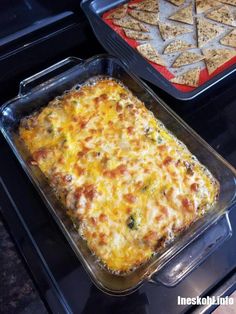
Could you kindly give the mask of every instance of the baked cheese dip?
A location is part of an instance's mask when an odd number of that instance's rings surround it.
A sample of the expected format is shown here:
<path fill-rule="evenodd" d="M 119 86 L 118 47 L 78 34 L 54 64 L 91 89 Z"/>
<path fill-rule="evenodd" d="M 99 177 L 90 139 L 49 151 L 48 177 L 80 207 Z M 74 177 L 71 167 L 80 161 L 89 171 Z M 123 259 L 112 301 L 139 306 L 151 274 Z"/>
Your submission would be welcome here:
<path fill-rule="evenodd" d="M 32 163 L 38 166 L 47 178 L 54 191 L 63 204 L 67 213 L 77 226 L 79 234 L 85 239 L 92 253 L 96 255 L 102 264 L 110 270 L 117 273 L 128 272 L 143 263 L 212 207 L 216 201 L 219 190 L 219 184 L 213 176 L 189 151 L 145 106 L 142 102 L 120 83 L 110 78 L 100 78 L 92 84 L 85 84 L 79 90 L 73 89 L 52 101 L 40 111 L 21 120 L 19 131 L 21 138 L 26 145 L 32 157 Z"/>

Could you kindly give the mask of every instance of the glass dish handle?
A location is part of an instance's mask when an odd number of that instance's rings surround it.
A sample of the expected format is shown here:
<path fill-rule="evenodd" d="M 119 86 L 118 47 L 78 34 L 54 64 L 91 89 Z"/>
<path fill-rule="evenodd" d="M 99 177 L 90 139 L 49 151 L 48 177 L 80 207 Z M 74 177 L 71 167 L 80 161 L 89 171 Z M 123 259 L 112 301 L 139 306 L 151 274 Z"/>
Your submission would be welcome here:
<path fill-rule="evenodd" d="M 76 57 L 69 57 L 65 59 L 64 59 L 57 63 L 50 66 L 44 70 L 39 72 L 32 76 L 20 82 L 19 92 L 19 96 L 25 96 L 29 94 L 35 88 L 40 85 L 42 88 L 42 84 L 48 85 L 51 82 L 55 80 L 55 76 L 59 75 L 60 74 L 71 68 L 84 62 L 84 60 Z"/>
<path fill-rule="evenodd" d="M 170 287 L 174 287 L 179 283 L 186 277 L 197 267 L 203 262 L 225 241 L 232 235 L 232 231 L 230 223 L 227 212 L 216 221 L 210 228 L 206 230 L 195 239 L 160 270 L 153 274 L 149 281 L 153 283 L 160 283 L 165 286 Z"/>

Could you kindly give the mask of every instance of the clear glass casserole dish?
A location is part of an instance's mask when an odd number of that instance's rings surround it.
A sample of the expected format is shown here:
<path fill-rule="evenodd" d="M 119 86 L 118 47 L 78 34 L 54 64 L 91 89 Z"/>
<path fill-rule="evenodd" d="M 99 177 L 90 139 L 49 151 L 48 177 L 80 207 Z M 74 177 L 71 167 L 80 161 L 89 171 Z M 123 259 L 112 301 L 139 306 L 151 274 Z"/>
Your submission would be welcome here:
<path fill-rule="evenodd" d="M 0 116 L 0 126 L 2 132 L 22 166 L 42 196 L 48 208 L 65 235 L 74 251 L 96 285 L 105 292 L 116 295 L 122 295 L 130 293 L 136 289 L 146 280 L 154 282 L 159 282 L 167 286 L 173 286 L 177 284 L 202 262 L 221 244 L 231 235 L 231 228 L 227 213 L 236 201 L 236 171 L 189 127 L 143 83 L 134 75 L 128 72 L 125 65 L 117 58 L 105 55 L 100 55 L 85 61 L 72 57 L 66 59 L 39 73 L 21 82 L 18 96 L 2 106 Z M 20 120 L 43 106 L 47 105 L 49 101 L 75 86 L 80 86 L 93 77 L 98 75 L 109 76 L 120 81 L 152 111 L 178 139 L 185 143 L 191 152 L 209 169 L 219 182 L 221 187 L 218 201 L 212 209 L 160 252 L 135 270 L 125 275 L 114 274 L 101 267 L 95 256 L 89 250 L 84 240 L 79 236 L 74 227 L 39 168 L 33 166 L 29 163 L 30 157 L 17 132 Z"/>

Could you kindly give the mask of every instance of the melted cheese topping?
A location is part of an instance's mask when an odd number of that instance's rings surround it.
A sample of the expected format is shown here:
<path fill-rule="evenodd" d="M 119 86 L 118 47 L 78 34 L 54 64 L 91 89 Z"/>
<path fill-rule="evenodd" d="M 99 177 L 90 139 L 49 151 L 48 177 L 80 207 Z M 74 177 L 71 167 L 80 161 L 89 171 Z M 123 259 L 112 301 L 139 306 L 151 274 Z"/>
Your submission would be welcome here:
<path fill-rule="evenodd" d="M 78 231 L 86 241 L 90 249 L 106 267 L 113 271 L 122 272 L 128 271 L 145 262 L 168 241 L 185 229 L 213 205 L 217 197 L 219 187 L 217 182 L 209 172 L 188 150 L 184 144 L 177 140 L 151 112 L 146 109 L 145 105 L 128 90 L 112 79 L 102 79 L 91 85 L 84 85 L 78 90 L 74 89 L 49 103 L 45 108 L 21 121 L 19 132 L 33 158 L 33 164 L 38 165 L 53 187 L 66 208 L 68 214 L 78 226 Z"/>

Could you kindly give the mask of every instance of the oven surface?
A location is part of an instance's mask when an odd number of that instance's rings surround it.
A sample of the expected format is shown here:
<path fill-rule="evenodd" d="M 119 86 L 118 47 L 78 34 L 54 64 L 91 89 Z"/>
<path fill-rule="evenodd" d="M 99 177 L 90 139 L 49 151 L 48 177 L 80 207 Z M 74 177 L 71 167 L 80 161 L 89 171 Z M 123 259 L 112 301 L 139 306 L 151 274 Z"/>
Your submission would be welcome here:
<path fill-rule="evenodd" d="M 212 310 L 204 307 L 177 306 L 177 296 L 186 297 L 221 295 L 227 295 L 236 289 L 236 282 L 235 278 L 236 268 L 236 206 L 231 211 L 229 217 L 232 225 L 233 233 L 232 237 L 227 241 L 201 265 L 176 287 L 168 288 L 147 282 L 137 291 L 131 295 L 123 297 L 115 297 L 105 294 L 96 288 L 93 284 L 51 216 L 37 192 L 30 182 L 1 134 L 0 139 L 1 152 L 0 157 L 0 211 L 22 255 L 26 261 L 37 286 L 44 300 L 51 311 L 62 313 L 123 313 L 140 313 L 145 314 L 190 312 L 203 313 Z M 150 85 L 152 89 L 218 152 L 236 168 L 236 101 L 235 82 L 236 76 L 234 75 L 225 80 L 219 87 L 201 98 L 184 104 L 174 99 Z M 54 41 L 54 54 L 47 55 L 47 51 L 52 49 L 49 40 L 40 50 L 34 49 L 34 58 L 39 61 L 32 64 L 27 61 L 27 53 L 23 58 L 22 70 L 11 76 L 5 84 L 8 88 L 1 88 L 0 93 L 1 104 L 16 95 L 19 81 L 54 63 L 67 56 L 74 55 L 83 59 L 104 51 L 95 38 L 85 18 L 82 17 L 76 32 L 71 30 L 60 35 L 57 41 Z M 62 41 L 69 37 L 74 46 L 68 45 L 65 50 L 60 49 Z M 40 56 L 43 48 L 44 54 Z"/>

